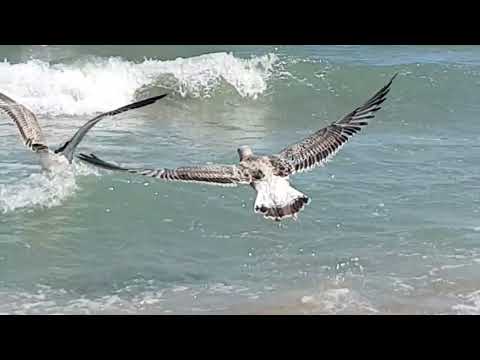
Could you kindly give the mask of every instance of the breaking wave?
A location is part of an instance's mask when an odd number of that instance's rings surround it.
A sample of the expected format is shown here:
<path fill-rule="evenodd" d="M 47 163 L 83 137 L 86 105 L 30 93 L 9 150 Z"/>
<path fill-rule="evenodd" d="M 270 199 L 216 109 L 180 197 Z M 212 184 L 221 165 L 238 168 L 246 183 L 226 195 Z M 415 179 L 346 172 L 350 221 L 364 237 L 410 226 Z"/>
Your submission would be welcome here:
<path fill-rule="evenodd" d="M 234 89 L 240 96 L 255 99 L 267 89 L 267 82 L 272 74 L 278 59 L 276 55 L 272 54 L 246 59 L 238 58 L 228 53 L 213 53 L 189 58 L 180 58 L 169 61 L 162 61 L 150 59 L 137 63 L 116 57 L 81 59 L 70 64 L 60 63 L 56 64 L 34 59 L 24 63 L 12 64 L 6 61 L 0 63 L 0 90 L 16 100 L 28 106 L 36 113 L 55 115 L 82 115 L 111 110 L 134 100 L 136 92 L 153 87 L 158 87 L 170 90 L 184 97 L 211 97 L 216 90 L 226 85 Z"/>

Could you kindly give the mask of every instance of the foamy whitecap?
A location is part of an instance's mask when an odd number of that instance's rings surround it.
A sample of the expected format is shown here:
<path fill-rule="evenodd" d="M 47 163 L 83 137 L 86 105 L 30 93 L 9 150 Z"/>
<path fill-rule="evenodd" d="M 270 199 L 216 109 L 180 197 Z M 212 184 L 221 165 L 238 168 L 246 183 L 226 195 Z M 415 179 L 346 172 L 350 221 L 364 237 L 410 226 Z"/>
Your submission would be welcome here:
<path fill-rule="evenodd" d="M 21 208 L 42 207 L 50 207 L 60 205 L 62 200 L 72 194 L 77 188 L 74 177 L 72 176 L 58 174 L 53 176 L 41 173 L 29 175 L 30 176 L 15 183 L 6 185 L 0 185 L 0 210 L 4 213 Z"/>
<path fill-rule="evenodd" d="M 0 184 L 0 213 L 7 213 L 18 209 L 49 208 L 61 205 L 66 199 L 73 195 L 78 188 L 75 177 L 79 175 L 84 176 L 92 174 L 98 175 L 98 170 L 81 163 L 75 163 L 71 168 L 66 171 L 47 173 L 36 173 L 10 184 Z"/>
<path fill-rule="evenodd" d="M 466 295 L 462 295 L 458 296 L 465 302 L 452 306 L 452 310 L 458 314 L 465 315 L 476 315 L 480 314 L 480 290 L 478 290 Z"/>
<path fill-rule="evenodd" d="M 151 86 L 158 86 L 168 88 L 184 96 L 201 97 L 208 97 L 223 84 L 233 87 L 240 96 L 256 98 L 267 89 L 267 81 L 271 76 L 277 57 L 273 54 L 247 59 L 240 59 L 228 53 L 213 53 L 190 58 L 180 58 L 170 61 L 148 60 L 137 63 L 114 57 L 108 58 L 94 58 L 86 62 L 76 62 L 72 64 L 52 64 L 38 60 L 31 60 L 25 63 L 13 64 L 6 61 L 0 63 L 0 91 L 29 106 L 35 113 L 57 115 L 61 114 L 74 115 L 82 115 L 109 110 L 133 101 L 136 91 Z"/>
<path fill-rule="evenodd" d="M 227 309 L 220 302 L 213 301 L 212 294 L 221 294 L 225 296 L 232 296 L 234 289 L 248 290 L 244 287 L 234 286 L 228 286 L 224 284 L 214 284 L 210 286 L 195 289 L 188 286 L 178 285 L 165 288 L 158 288 L 152 279 L 146 282 L 137 279 L 112 293 L 107 293 L 103 295 L 93 296 L 86 294 L 80 296 L 75 292 L 38 284 L 35 289 L 25 290 L 5 290 L 0 288 L 0 314 L 53 314 L 57 313 L 66 314 L 98 314 L 167 313 L 173 312 L 182 313 L 215 312 Z M 246 297 L 254 294 L 249 293 L 240 295 Z M 195 299 L 193 304 L 191 299 Z"/>
<path fill-rule="evenodd" d="M 322 293 L 301 297 L 301 303 L 310 307 L 316 312 L 331 314 L 346 313 L 378 313 L 378 310 L 373 307 L 368 301 L 352 290 L 347 288 L 333 288 L 320 292 Z"/>

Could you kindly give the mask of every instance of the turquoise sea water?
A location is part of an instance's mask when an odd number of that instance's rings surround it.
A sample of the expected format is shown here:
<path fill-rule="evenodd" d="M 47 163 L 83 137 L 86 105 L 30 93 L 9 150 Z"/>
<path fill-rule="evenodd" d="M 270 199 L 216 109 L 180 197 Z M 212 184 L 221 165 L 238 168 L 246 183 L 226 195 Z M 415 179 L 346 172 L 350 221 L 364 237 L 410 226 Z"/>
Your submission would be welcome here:
<path fill-rule="evenodd" d="M 171 95 L 155 105 L 100 122 L 79 147 L 79 152 L 93 152 L 110 161 L 131 166 L 172 167 L 210 162 L 237 163 L 237 146 L 248 144 L 257 152 L 275 152 L 348 113 L 382 87 L 395 72 L 400 72 L 387 101 L 367 128 L 347 144 L 327 166 L 292 178 L 292 184 L 313 200 L 296 222 L 272 223 L 253 213 L 254 192 L 250 187 L 220 188 L 197 184 L 165 183 L 146 178 L 98 170 L 76 162 L 74 176 L 60 176 L 49 179 L 42 174 L 36 158 L 23 147 L 8 117 L 0 115 L 0 314 L 88 313 L 203 314 L 235 313 L 380 314 L 386 313 L 471 314 L 480 312 L 480 200 L 477 189 L 480 172 L 479 123 L 480 47 L 456 46 L 0 46 L 0 91 L 31 108 L 37 114 L 50 145 L 59 145 L 89 118 L 135 100 L 169 91 Z"/>

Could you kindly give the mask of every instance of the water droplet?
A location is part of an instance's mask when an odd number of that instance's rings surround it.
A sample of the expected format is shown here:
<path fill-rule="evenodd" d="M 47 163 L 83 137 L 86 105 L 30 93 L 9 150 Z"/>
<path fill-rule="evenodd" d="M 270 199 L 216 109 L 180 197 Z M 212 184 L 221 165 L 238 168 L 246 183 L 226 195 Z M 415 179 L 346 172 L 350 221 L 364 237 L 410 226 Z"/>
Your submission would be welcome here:
<path fill-rule="evenodd" d="M 145 182 L 143 185 L 146 187 L 150 185 L 149 182 Z"/>
<path fill-rule="evenodd" d="M 111 209 L 110 208 L 106 208 L 105 211 L 105 212 L 110 213 L 111 211 Z"/>
<path fill-rule="evenodd" d="M 252 255 L 251 251 L 250 253 L 249 251 L 248 256 L 251 257 Z"/>
<path fill-rule="evenodd" d="M 114 191 L 116 189 L 112 186 L 108 188 L 110 191 Z"/>
<path fill-rule="evenodd" d="M 159 194 L 160 193 L 156 192 L 155 191 L 154 196 L 158 196 Z"/>

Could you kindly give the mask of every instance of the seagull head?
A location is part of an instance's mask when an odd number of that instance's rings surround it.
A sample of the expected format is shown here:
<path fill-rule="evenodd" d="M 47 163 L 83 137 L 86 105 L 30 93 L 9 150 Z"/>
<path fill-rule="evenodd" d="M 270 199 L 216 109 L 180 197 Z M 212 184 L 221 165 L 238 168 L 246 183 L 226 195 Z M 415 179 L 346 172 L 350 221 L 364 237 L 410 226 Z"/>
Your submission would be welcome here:
<path fill-rule="evenodd" d="M 251 148 L 250 147 L 245 145 L 238 148 L 238 151 L 237 149 L 240 159 L 241 162 L 249 157 L 253 156 L 253 152 Z"/>

